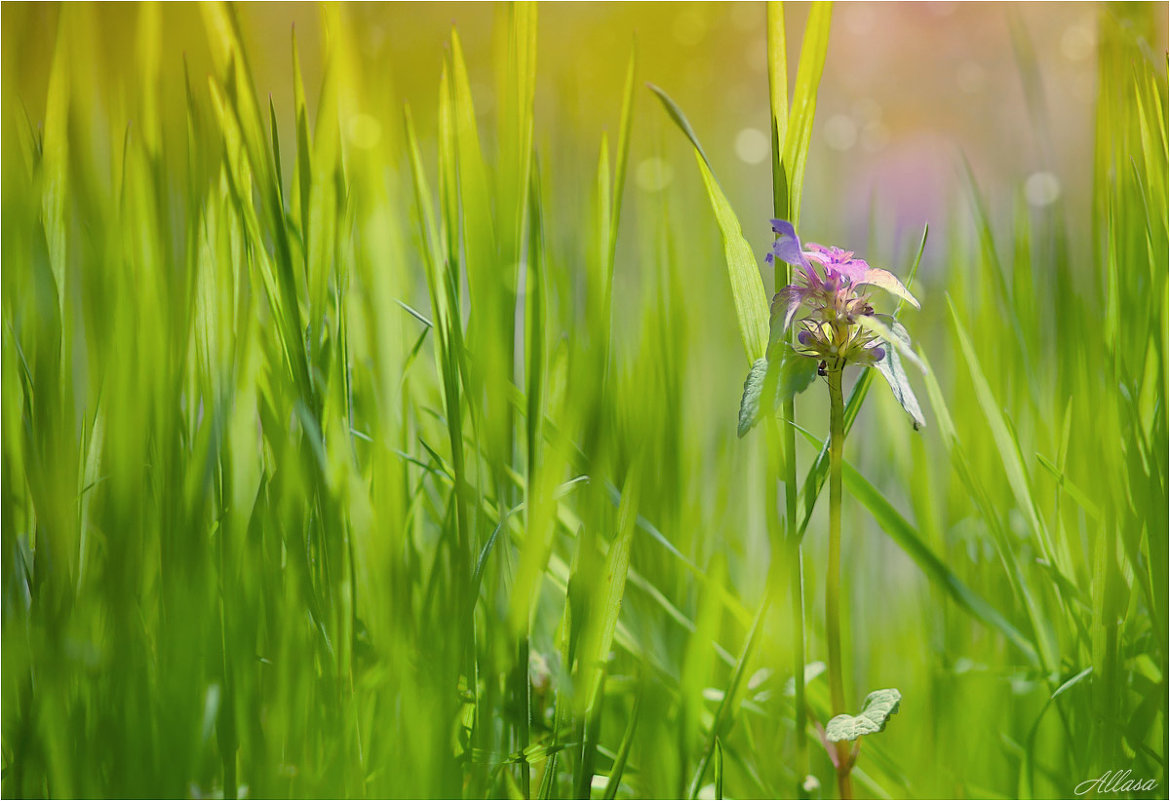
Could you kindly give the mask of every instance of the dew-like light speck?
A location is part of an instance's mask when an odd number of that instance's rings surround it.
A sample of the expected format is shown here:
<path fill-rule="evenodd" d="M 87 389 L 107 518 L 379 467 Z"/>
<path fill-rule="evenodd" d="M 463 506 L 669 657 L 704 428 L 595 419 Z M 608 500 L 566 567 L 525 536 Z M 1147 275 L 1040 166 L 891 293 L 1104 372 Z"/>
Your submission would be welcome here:
<path fill-rule="evenodd" d="M 376 146 L 381 139 L 382 132 L 381 125 L 378 120 L 368 114 L 358 113 L 349 118 L 346 131 L 348 139 L 353 146 L 362 149 L 370 149 Z"/>
<path fill-rule="evenodd" d="M 1060 41 L 1060 48 L 1063 55 L 1071 61 L 1082 61 L 1092 56 L 1095 44 L 1093 29 L 1087 25 L 1078 23 L 1070 26 L 1062 33 Z"/>
<path fill-rule="evenodd" d="M 673 171 L 670 165 L 662 159 L 657 157 L 649 157 L 639 162 L 635 172 L 635 180 L 640 189 L 647 192 L 658 192 L 669 186 L 673 179 Z"/>
<path fill-rule="evenodd" d="M 755 165 L 764 162 L 770 154 L 770 146 L 767 135 L 762 131 L 753 127 L 746 127 L 738 132 L 735 142 L 735 150 L 739 159 L 748 165 Z"/>
<path fill-rule="evenodd" d="M 1050 205 L 1058 199 L 1061 193 L 1061 185 L 1059 180 L 1053 173 L 1045 171 L 1038 171 L 1030 175 L 1025 182 L 1025 195 L 1029 204 L 1036 207 L 1042 207 Z"/>
<path fill-rule="evenodd" d="M 858 135 L 858 126 L 851 116 L 841 114 L 836 114 L 829 118 L 825 123 L 822 133 L 826 146 L 833 150 L 841 152 L 850 150 L 857 143 Z"/>

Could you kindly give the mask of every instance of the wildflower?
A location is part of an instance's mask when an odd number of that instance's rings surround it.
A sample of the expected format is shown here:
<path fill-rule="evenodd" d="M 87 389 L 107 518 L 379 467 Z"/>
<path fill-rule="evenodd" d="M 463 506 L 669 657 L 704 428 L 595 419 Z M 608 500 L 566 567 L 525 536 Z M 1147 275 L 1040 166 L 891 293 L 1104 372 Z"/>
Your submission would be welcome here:
<path fill-rule="evenodd" d="M 775 392 L 775 405 L 808 387 L 816 374 L 826 375 L 850 364 L 877 367 L 918 429 L 925 421 L 904 373 L 899 354 L 918 364 L 904 327 L 891 316 L 875 313 L 868 290 L 875 286 L 919 308 L 919 303 L 894 274 L 871 266 L 851 251 L 811 243 L 803 246 L 790 221 L 772 220 L 773 230 L 778 236 L 765 260 L 771 264 L 778 260 L 795 267 L 795 282 L 778 290 L 771 303 L 771 327 L 767 357 L 756 362 L 748 376 L 741 405 L 739 431 L 741 437 L 757 422 L 762 413 L 760 399 Z M 788 333 L 794 325 L 797 329 L 795 346 L 788 343 Z"/>
<path fill-rule="evenodd" d="M 850 251 L 810 243 L 805 250 L 790 222 L 772 219 L 773 230 L 779 235 L 766 259 L 771 264 L 776 258 L 797 268 L 796 283 L 783 287 L 774 297 L 771 308 L 772 318 L 771 346 L 782 340 L 802 307 L 809 313 L 797 322 L 797 354 L 822 359 L 822 371 L 840 368 L 849 363 L 876 365 L 887 355 L 878 329 L 863 322 L 861 318 L 877 318 L 888 328 L 896 324 L 892 317 L 876 315 L 865 287 L 876 286 L 906 300 L 918 309 L 919 303 L 892 273 L 873 267 Z"/>

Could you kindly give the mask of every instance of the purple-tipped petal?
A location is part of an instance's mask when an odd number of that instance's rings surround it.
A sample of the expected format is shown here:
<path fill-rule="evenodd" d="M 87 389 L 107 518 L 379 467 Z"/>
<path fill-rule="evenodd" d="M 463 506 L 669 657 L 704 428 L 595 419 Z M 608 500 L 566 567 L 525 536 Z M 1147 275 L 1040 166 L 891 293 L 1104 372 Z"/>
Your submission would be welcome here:
<path fill-rule="evenodd" d="M 773 230 L 778 236 L 772 247 L 773 254 L 785 263 L 793 266 L 802 267 L 807 275 L 812 275 L 812 267 L 804 253 L 799 239 L 792 224 L 788 221 L 773 219 L 772 224 Z"/>
<path fill-rule="evenodd" d="M 812 334 L 807 330 L 802 330 L 797 334 L 797 339 L 800 344 L 806 346 L 810 346 L 813 340 Z"/>
<path fill-rule="evenodd" d="M 864 260 L 858 259 L 850 259 L 834 263 L 830 268 L 843 278 L 847 279 L 849 283 L 855 286 L 865 282 L 866 275 L 869 270 L 869 266 Z"/>
<path fill-rule="evenodd" d="M 854 253 L 834 246 L 827 247 L 814 243 L 808 243 L 804 255 L 810 262 L 820 265 L 825 276 L 825 286 L 834 291 L 844 285 L 856 285 L 862 282 L 869 267 L 865 260 L 853 258 Z"/>
<path fill-rule="evenodd" d="M 869 268 L 867 263 L 861 259 L 854 259 L 852 251 L 846 251 L 834 246 L 827 247 L 814 243 L 809 243 L 805 255 L 809 260 L 821 265 L 825 273 L 827 280 L 837 279 L 842 282 L 856 285 L 861 282 Z"/>
<path fill-rule="evenodd" d="M 882 346 L 877 346 L 871 349 L 872 357 L 875 363 L 881 361 L 885 356 L 885 350 Z"/>

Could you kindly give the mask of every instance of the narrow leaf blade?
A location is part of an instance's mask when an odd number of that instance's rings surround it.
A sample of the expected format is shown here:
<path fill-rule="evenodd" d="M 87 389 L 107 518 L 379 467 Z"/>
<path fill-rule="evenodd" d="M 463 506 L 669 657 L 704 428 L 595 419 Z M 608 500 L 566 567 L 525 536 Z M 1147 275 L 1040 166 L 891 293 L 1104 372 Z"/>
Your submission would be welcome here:
<path fill-rule="evenodd" d="M 706 190 L 722 237 L 725 257 L 742 338 L 748 359 L 752 362 L 765 355 L 769 332 L 768 301 L 753 251 L 743 234 L 741 225 L 729 202 L 712 173 L 709 162 L 691 125 L 677 105 L 660 88 L 650 85 L 651 89 L 658 95 L 668 113 L 693 145 Z"/>

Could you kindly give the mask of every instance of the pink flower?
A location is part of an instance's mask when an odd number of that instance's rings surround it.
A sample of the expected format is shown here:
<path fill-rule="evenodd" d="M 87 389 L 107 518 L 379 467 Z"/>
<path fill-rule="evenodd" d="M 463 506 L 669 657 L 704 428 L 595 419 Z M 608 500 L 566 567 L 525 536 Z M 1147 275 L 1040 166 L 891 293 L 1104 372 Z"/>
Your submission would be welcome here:
<path fill-rule="evenodd" d="M 910 415 L 915 430 L 926 424 L 902 365 L 903 357 L 921 367 L 918 357 L 910 350 L 910 339 L 904 327 L 892 316 L 875 314 L 867 287 L 876 286 L 919 308 L 919 304 L 897 277 L 885 270 L 874 268 L 850 251 L 810 243 L 805 250 L 790 222 L 772 219 L 773 229 L 778 235 L 766 260 L 773 264 L 777 258 L 796 268 L 794 283 L 781 288 L 772 299 L 770 336 L 766 355 L 754 362 L 745 381 L 739 412 L 738 435 L 742 438 L 758 421 L 811 384 L 817 374 L 824 375 L 842 370 L 848 363 L 874 367 L 884 376 L 896 399 Z M 788 331 L 794 325 L 799 327 L 794 345 L 789 344 Z"/>
<path fill-rule="evenodd" d="M 866 261 L 855 257 L 853 252 L 811 243 L 806 247 L 802 245 L 791 223 L 781 220 L 772 220 L 773 230 L 779 235 L 766 259 L 770 264 L 778 259 L 797 268 L 795 282 L 780 289 L 772 300 L 770 345 L 781 341 L 803 307 L 806 314 L 795 322 L 802 328 L 797 335 L 797 353 L 819 358 L 831 365 L 852 362 L 871 365 L 881 362 L 886 352 L 871 328 L 859 323 L 859 318 L 876 316 L 868 294 L 862 287 L 877 286 L 919 308 L 919 304 L 897 277 L 885 270 L 870 267 Z"/>

